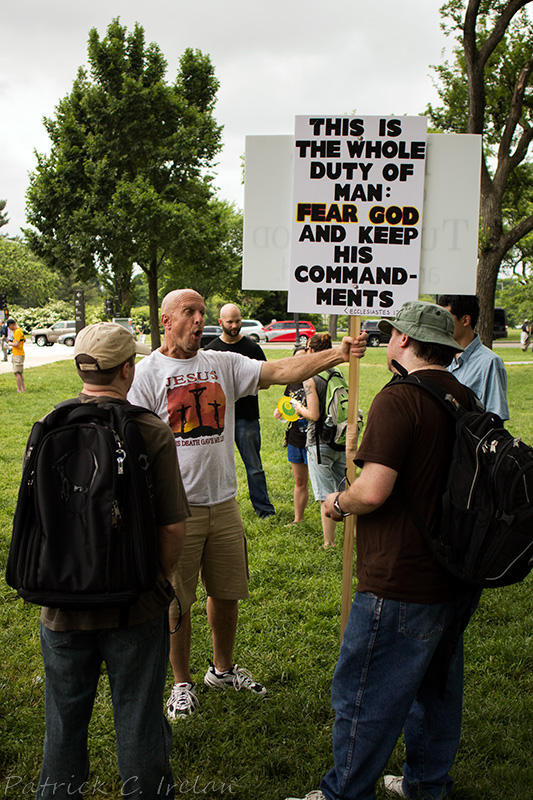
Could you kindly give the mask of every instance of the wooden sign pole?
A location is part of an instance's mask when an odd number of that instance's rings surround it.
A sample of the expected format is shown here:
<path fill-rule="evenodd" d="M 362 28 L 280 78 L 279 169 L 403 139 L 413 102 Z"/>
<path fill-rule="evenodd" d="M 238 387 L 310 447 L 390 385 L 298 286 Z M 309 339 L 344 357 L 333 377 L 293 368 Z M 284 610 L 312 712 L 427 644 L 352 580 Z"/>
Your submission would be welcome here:
<path fill-rule="evenodd" d="M 356 529 L 356 515 L 351 515 L 345 518 L 344 523 L 343 569 L 342 578 L 341 609 L 341 640 L 345 629 L 352 603 L 353 570 L 354 558 L 354 541 Z M 347 448 L 351 444 L 350 450 L 356 447 L 358 429 L 359 383 L 360 359 L 350 356 L 349 365 L 349 396 L 348 413 L 349 425 L 347 439 Z M 361 328 L 361 320 L 359 316 L 350 316 L 349 335 L 355 339 L 359 336 Z M 347 457 L 347 483 L 352 484 L 355 479 L 356 468 L 352 458 Z"/>

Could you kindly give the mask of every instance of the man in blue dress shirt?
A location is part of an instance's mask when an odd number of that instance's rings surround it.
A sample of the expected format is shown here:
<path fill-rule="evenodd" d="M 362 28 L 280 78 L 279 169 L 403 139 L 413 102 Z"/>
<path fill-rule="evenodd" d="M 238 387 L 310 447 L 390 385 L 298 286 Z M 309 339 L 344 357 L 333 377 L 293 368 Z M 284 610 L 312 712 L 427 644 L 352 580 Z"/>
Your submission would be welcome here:
<path fill-rule="evenodd" d="M 507 375 L 502 359 L 490 349 L 483 345 L 475 329 L 479 315 L 479 301 L 476 295 L 441 295 L 437 303 L 451 312 L 455 324 L 454 339 L 465 349 L 458 353 L 448 368 L 461 383 L 472 389 L 488 411 L 498 414 L 503 421 L 510 419 L 507 398 Z"/>

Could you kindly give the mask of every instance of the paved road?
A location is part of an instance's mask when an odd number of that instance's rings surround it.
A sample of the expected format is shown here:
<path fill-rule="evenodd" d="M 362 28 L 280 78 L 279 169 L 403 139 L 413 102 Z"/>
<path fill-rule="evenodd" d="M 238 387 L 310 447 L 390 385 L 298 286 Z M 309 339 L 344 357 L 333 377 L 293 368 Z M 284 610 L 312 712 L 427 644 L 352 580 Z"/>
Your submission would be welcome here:
<path fill-rule="evenodd" d="M 25 369 L 62 360 L 73 359 L 73 348 L 60 344 L 44 347 L 39 347 L 35 344 L 27 341 L 24 346 L 25 350 L 25 361 L 24 365 Z M 0 360 L 0 374 L 12 371 L 11 357 L 7 362 Z"/>

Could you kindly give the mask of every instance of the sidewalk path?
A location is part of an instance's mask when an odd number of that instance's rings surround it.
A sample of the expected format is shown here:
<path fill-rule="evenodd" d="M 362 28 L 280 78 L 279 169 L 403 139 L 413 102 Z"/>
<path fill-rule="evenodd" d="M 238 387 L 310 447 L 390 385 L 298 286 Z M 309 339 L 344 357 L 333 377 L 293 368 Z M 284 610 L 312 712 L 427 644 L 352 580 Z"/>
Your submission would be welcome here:
<path fill-rule="evenodd" d="M 33 343 L 26 341 L 24 346 L 25 352 L 25 356 L 24 369 L 43 365 L 44 364 L 56 362 L 62 360 L 73 360 L 74 348 L 61 344 L 55 344 L 51 346 L 40 347 Z M 0 359 L 0 374 L 11 372 L 12 368 L 11 357 L 8 357 L 7 363 Z"/>

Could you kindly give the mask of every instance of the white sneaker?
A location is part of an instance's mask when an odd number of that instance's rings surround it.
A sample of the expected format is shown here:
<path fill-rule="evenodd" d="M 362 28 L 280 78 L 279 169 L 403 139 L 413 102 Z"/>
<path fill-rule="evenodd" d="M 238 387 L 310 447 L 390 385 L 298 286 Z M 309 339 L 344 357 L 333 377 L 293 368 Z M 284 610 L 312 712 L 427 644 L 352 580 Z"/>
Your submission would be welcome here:
<path fill-rule="evenodd" d="M 408 797 L 403 788 L 403 777 L 401 776 L 386 775 L 383 780 L 385 788 L 388 792 L 394 795 L 404 798 Z"/>
<path fill-rule="evenodd" d="M 187 682 L 183 682 L 174 684 L 169 698 L 166 704 L 167 712 L 167 716 L 170 721 L 175 721 L 178 719 L 184 719 L 193 714 L 199 704 L 195 691 L 194 684 Z"/>
<path fill-rule="evenodd" d="M 323 794 L 320 790 L 314 790 L 307 794 L 304 798 L 286 798 L 286 800 L 327 800 Z"/>
<path fill-rule="evenodd" d="M 263 685 L 253 680 L 251 673 L 248 670 L 241 668 L 236 664 L 228 671 L 220 675 L 215 673 L 214 665 L 212 663 L 204 677 L 204 682 L 209 688 L 222 689 L 232 688 L 237 691 L 244 689 L 250 690 L 252 694 L 258 697 L 265 697 L 267 690 Z"/>

